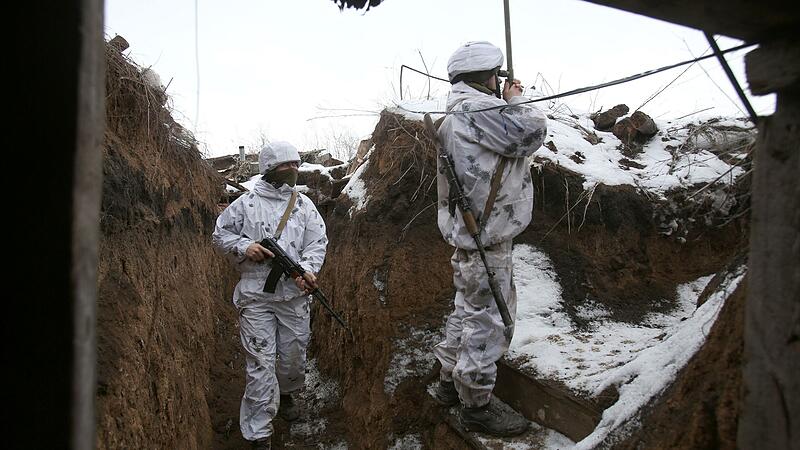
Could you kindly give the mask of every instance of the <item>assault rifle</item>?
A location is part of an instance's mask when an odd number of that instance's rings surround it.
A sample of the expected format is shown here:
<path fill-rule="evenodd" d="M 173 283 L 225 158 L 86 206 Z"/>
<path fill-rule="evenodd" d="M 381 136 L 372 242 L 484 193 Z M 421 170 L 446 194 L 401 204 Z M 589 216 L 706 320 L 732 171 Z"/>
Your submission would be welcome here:
<path fill-rule="evenodd" d="M 480 237 L 481 231 L 473 214 L 469 199 L 465 193 L 456 174 L 453 159 L 439 142 L 436 128 L 429 114 L 424 114 L 424 124 L 431 137 L 438 148 L 438 156 L 441 163 L 444 167 L 448 182 L 451 191 L 455 191 L 455 196 L 451 195 L 451 199 L 456 201 L 458 207 L 461 211 L 463 220 L 468 231 L 474 240 L 488 276 L 488 282 L 496 304 L 505 327 L 504 334 L 510 340 L 513 323 L 501 290 L 495 277 L 495 273 L 490 268 L 487 261 L 484 247 Z"/>
<path fill-rule="evenodd" d="M 343 320 L 332 308 L 328 302 L 326 297 L 319 287 L 312 285 L 309 279 L 305 275 L 307 271 L 287 254 L 280 246 L 274 238 L 268 236 L 257 243 L 273 253 L 272 264 L 272 268 L 266 280 L 264 287 L 263 292 L 274 293 L 278 282 L 283 275 L 288 279 L 295 279 L 302 276 L 308 285 L 314 288 L 308 293 L 320 302 L 324 308 L 328 310 L 338 323 L 353 337 L 353 333 Z"/>

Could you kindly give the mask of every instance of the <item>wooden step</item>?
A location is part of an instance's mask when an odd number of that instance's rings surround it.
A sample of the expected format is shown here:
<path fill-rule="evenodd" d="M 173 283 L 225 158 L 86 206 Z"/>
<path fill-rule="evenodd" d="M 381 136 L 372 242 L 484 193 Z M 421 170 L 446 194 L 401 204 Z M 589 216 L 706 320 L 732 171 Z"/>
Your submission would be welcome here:
<path fill-rule="evenodd" d="M 533 421 L 544 427 L 555 430 L 576 442 L 581 440 L 593 432 L 600 420 L 604 409 L 615 402 L 618 396 L 616 392 L 603 393 L 599 399 L 584 398 L 571 391 L 564 385 L 554 381 L 540 380 L 506 360 L 502 360 L 497 364 L 498 370 L 494 394 L 529 420 Z"/>

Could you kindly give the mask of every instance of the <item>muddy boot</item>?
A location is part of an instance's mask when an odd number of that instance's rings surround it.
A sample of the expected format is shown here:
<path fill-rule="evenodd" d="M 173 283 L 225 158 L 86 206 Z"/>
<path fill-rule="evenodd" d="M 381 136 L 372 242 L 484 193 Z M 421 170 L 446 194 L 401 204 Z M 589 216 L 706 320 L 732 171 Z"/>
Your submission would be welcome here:
<path fill-rule="evenodd" d="M 453 381 L 448 381 L 450 382 L 440 380 L 439 384 L 434 392 L 434 398 L 440 405 L 448 407 L 453 406 L 459 403 L 459 397 Z"/>
<path fill-rule="evenodd" d="M 265 438 L 254 441 L 251 442 L 252 446 L 251 448 L 254 450 L 270 450 L 271 448 L 271 439 L 269 438 Z"/>
<path fill-rule="evenodd" d="M 291 394 L 280 394 L 280 403 L 278 413 L 283 420 L 290 422 L 298 419 L 300 414 L 300 410 L 299 406 L 295 403 L 293 398 Z"/>
<path fill-rule="evenodd" d="M 462 408 L 460 416 L 460 422 L 463 427 L 469 431 L 476 431 L 496 436 L 505 437 L 519 435 L 526 431 L 529 425 L 527 420 L 515 411 L 501 407 L 499 403 L 495 401 L 491 401 L 482 407 L 470 408 Z"/>

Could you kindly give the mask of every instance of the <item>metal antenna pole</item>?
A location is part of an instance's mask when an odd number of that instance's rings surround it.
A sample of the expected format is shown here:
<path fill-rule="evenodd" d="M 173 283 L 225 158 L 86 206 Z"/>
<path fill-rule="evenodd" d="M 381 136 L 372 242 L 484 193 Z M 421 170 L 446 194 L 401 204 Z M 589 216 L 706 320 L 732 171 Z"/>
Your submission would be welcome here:
<path fill-rule="evenodd" d="M 505 31 L 506 48 L 507 68 L 508 75 L 507 80 L 512 83 L 514 79 L 513 68 L 512 55 L 511 36 L 510 23 L 509 0 L 504 0 L 504 9 Z"/>

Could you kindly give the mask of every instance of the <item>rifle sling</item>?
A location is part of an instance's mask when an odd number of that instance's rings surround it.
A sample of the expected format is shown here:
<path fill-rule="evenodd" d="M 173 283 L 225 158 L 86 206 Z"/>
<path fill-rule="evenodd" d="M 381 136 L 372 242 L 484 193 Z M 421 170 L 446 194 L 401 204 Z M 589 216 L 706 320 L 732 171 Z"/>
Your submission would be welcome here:
<path fill-rule="evenodd" d="M 297 196 L 297 192 L 293 191 L 289 200 L 286 210 L 285 210 L 274 235 L 274 238 L 277 243 L 287 223 L 292 211 L 294 208 Z"/>

